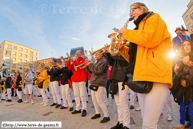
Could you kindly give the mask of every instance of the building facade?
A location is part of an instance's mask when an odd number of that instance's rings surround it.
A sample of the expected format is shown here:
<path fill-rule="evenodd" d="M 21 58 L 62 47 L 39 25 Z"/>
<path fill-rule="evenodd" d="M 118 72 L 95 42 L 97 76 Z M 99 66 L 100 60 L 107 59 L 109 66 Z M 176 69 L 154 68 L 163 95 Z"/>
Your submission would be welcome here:
<path fill-rule="evenodd" d="M 5 41 L 0 44 L 0 64 L 2 64 L 4 62 L 6 64 L 8 72 L 13 73 L 19 70 L 20 68 L 25 69 L 29 66 L 31 69 L 36 70 L 37 68 L 37 63 L 39 56 L 39 51 L 22 45 L 5 40 Z"/>
<path fill-rule="evenodd" d="M 187 6 L 188 8 L 183 15 L 184 16 L 182 16 L 185 23 L 186 27 L 188 30 L 188 31 L 190 35 L 193 31 L 192 27 L 193 29 L 192 24 L 193 26 L 193 0 L 190 0 L 189 4 Z"/>

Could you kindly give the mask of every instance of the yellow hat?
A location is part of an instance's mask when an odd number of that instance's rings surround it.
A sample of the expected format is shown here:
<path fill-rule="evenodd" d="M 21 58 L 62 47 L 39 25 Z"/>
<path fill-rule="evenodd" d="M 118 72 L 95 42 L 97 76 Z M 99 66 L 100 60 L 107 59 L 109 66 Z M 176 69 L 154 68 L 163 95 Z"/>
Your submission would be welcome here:
<path fill-rule="evenodd" d="M 30 67 L 26 67 L 26 69 L 30 70 Z"/>

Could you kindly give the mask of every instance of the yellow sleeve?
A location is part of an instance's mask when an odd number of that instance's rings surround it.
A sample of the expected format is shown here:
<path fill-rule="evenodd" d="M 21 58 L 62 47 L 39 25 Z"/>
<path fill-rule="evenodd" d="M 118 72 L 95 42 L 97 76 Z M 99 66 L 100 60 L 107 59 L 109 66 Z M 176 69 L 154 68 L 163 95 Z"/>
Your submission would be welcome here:
<path fill-rule="evenodd" d="M 140 23 L 139 28 L 138 30 L 126 30 L 123 35 L 124 38 L 129 41 L 138 45 L 143 46 L 149 48 L 153 48 L 157 46 L 161 43 L 163 39 L 162 40 L 164 33 L 165 28 L 166 30 L 166 25 L 165 23 L 158 14 L 153 14 L 153 15 L 149 17 L 146 21 L 142 21 L 142 23 Z"/>
<path fill-rule="evenodd" d="M 123 58 L 124 56 L 124 58 L 128 63 L 129 61 L 130 55 L 128 54 L 129 50 L 129 47 L 125 46 L 124 46 L 120 49 L 120 53 Z"/>
<path fill-rule="evenodd" d="M 45 69 L 41 74 L 39 78 L 38 79 L 42 81 L 47 79 L 47 71 Z"/>

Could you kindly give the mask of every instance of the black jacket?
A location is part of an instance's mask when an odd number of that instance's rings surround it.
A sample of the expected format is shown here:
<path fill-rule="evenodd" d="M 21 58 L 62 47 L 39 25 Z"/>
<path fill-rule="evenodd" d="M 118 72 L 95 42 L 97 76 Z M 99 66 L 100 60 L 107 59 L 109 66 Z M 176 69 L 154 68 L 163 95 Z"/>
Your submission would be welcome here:
<path fill-rule="evenodd" d="M 11 77 L 9 77 L 5 79 L 7 80 L 5 82 L 6 88 L 11 88 L 11 79 L 12 81 Z"/>
<path fill-rule="evenodd" d="M 55 66 L 49 71 L 47 71 L 48 75 L 50 75 L 50 82 L 57 81 L 59 80 L 59 76 L 61 72 L 60 69 L 59 69 Z"/>
<path fill-rule="evenodd" d="M 18 87 L 20 84 L 21 86 L 20 82 L 22 79 L 20 75 L 18 75 L 16 81 L 16 86 Z"/>
<path fill-rule="evenodd" d="M 178 102 L 193 102 L 193 67 L 189 67 L 186 65 L 184 65 L 181 61 L 179 71 L 174 77 L 173 80 L 173 87 L 170 89 L 174 97 L 177 101 Z M 182 87 L 180 83 L 182 79 L 185 80 L 186 80 L 186 86 L 188 87 Z"/>
<path fill-rule="evenodd" d="M 106 87 L 107 81 L 107 76 L 108 68 L 107 59 L 106 61 L 105 57 L 100 57 L 102 58 L 98 60 L 95 64 L 91 63 L 90 63 L 88 67 L 87 65 L 87 71 L 92 74 L 91 75 L 90 81 L 91 85 Z"/>
<path fill-rule="evenodd" d="M 68 84 L 68 79 L 70 79 L 72 75 L 72 70 L 68 70 L 68 68 L 66 67 L 62 67 L 61 71 L 60 71 L 62 74 L 61 78 L 62 76 L 61 84 L 63 85 Z"/>
<path fill-rule="evenodd" d="M 110 81 L 113 81 L 111 80 L 118 82 L 123 82 L 125 77 L 125 72 L 124 74 L 125 69 L 128 65 L 128 62 L 121 56 L 119 55 L 113 56 L 112 57 L 110 53 L 106 53 L 105 55 L 107 59 L 109 65 L 113 66 L 112 67 L 110 78 Z"/>

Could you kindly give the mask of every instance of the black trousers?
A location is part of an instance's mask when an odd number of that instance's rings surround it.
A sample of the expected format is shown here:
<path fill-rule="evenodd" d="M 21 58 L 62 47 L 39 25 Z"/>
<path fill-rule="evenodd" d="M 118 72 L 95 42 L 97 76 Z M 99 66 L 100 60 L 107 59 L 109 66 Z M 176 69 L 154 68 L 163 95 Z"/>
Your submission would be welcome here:
<path fill-rule="evenodd" d="M 109 95 L 110 83 L 110 79 L 109 81 L 108 79 L 106 87 L 107 97 L 108 99 Z M 111 96 L 114 100 L 114 95 L 112 94 L 111 95 Z"/>

